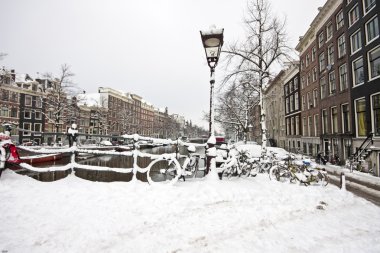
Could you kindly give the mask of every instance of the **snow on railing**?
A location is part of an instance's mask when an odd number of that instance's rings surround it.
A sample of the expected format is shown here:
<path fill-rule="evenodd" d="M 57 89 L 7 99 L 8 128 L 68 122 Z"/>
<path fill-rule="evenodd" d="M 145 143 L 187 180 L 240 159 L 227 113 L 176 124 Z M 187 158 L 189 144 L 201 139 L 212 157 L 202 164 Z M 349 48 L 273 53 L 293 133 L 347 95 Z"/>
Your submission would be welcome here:
<path fill-rule="evenodd" d="M 120 152 L 113 150 L 96 150 L 74 146 L 67 148 L 39 148 L 41 149 L 30 148 L 23 146 L 17 147 L 23 150 L 33 153 L 46 154 L 52 154 L 71 153 L 71 161 L 67 165 L 43 168 L 35 167 L 27 163 L 20 163 L 19 166 L 33 172 L 50 172 L 71 170 L 73 174 L 76 169 L 80 169 L 96 171 L 108 171 L 120 173 L 133 173 L 132 181 L 137 180 L 137 172 L 142 173 L 146 173 L 148 183 L 152 184 L 154 182 L 151 177 L 149 172 L 156 163 L 160 161 L 166 161 L 170 160 L 174 162 L 177 168 L 182 168 L 178 161 L 179 157 L 178 146 L 189 146 L 191 145 L 204 148 L 205 144 L 190 143 L 179 140 L 172 141 L 172 140 L 144 137 L 136 134 L 134 135 L 124 135 L 123 137 L 127 139 L 133 139 L 134 142 L 134 150 Z M 109 155 L 133 157 L 133 164 L 131 168 L 119 168 L 102 166 L 84 165 L 80 164 L 75 161 L 76 155 L 84 153 L 102 155 Z M 155 154 L 143 153 L 136 149 L 137 145 L 135 145 L 139 141 L 147 141 L 155 143 L 170 145 L 177 145 L 177 153 L 166 153 L 159 155 Z M 137 163 L 138 157 L 150 158 L 152 160 L 147 167 L 143 168 L 139 167 Z M 177 176 L 170 181 L 170 184 L 176 183 L 181 175 L 181 171 L 177 171 Z"/>

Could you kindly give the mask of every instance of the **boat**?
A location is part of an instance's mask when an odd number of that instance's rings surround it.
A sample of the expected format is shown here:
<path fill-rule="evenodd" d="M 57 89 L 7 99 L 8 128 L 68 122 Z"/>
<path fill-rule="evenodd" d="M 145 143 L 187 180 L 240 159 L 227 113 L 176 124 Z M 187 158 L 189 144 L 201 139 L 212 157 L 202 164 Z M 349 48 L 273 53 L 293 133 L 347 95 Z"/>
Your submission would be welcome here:
<path fill-rule="evenodd" d="M 71 153 L 60 153 L 56 154 L 42 154 L 36 155 L 19 157 L 22 163 L 26 163 L 32 165 L 32 164 L 49 162 L 56 161 L 61 159 L 65 157 L 67 157 L 71 155 Z"/>

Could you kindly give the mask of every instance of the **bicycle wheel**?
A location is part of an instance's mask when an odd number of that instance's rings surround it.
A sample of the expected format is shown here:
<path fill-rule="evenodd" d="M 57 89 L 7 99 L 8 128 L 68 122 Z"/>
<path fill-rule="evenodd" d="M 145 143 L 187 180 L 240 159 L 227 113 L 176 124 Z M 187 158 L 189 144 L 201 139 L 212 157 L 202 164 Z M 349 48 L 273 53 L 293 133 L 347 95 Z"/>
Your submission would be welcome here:
<path fill-rule="evenodd" d="M 269 171 L 269 176 L 270 180 L 275 180 L 279 181 L 279 169 L 277 165 L 273 166 L 272 166 Z"/>
<path fill-rule="evenodd" d="M 151 162 L 148 166 L 147 175 L 147 179 L 150 184 L 152 184 L 156 182 L 161 182 L 174 183 L 178 181 L 182 174 L 182 170 L 181 166 L 177 160 L 177 159 L 173 157 L 168 159 L 162 158 L 157 159 Z"/>

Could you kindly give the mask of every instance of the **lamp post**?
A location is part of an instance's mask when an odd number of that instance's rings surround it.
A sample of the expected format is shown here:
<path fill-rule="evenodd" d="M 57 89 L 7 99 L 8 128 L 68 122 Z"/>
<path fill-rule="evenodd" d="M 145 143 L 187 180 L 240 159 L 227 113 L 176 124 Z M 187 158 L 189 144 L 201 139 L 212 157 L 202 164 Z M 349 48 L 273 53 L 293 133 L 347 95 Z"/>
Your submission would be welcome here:
<path fill-rule="evenodd" d="M 210 68 L 210 102 L 209 125 L 209 139 L 207 142 L 207 148 L 206 153 L 207 159 L 206 174 L 212 169 L 215 173 L 212 173 L 216 175 L 216 163 L 215 164 L 216 151 L 215 144 L 216 144 L 214 124 L 214 108 L 213 99 L 214 95 L 215 73 L 215 68 L 218 62 L 221 50 L 223 43 L 223 35 L 224 29 L 218 29 L 213 25 L 209 30 L 205 31 L 200 31 L 202 42 L 205 52 L 208 65 Z"/>
<path fill-rule="evenodd" d="M 206 31 L 200 31 L 202 41 L 205 52 L 208 65 L 210 68 L 210 104 L 209 127 L 209 136 L 214 135 L 214 114 L 213 99 L 214 95 L 215 73 L 215 68 L 218 62 L 221 50 L 223 43 L 223 33 L 224 29 L 217 29 L 214 27 L 210 27 L 210 29 Z"/>

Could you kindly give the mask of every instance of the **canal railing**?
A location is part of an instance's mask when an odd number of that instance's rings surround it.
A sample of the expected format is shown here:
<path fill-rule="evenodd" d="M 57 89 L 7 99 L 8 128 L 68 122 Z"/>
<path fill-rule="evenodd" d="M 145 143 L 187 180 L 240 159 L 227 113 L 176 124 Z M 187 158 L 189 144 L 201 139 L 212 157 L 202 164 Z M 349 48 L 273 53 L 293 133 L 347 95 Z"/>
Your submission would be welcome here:
<path fill-rule="evenodd" d="M 205 147 L 207 144 L 203 144 L 184 142 L 179 139 L 175 140 L 162 139 L 146 137 L 135 134 L 133 135 L 124 135 L 123 138 L 132 140 L 133 143 L 130 151 L 101 150 L 101 147 L 95 147 L 89 148 L 74 145 L 71 147 L 66 148 L 58 147 L 44 147 L 38 148 L 23 146 L 17 147 L 22 150 L 36 154 L 70 154 L 70 161 L 65 165 L 61 166 L 39 167 L 23 162 L 18 165 L 21 169 L 36 173 L 51 172 L 68 172 L 75 175 L 77 170 L 116 172 L 117 173 L 128 174 L 132 173 L 132 177 L 131 181 L 135 181 L 140 180 L 136 177 L 138 173 L 146 174 L 146 178 L 150 185 L 151 184 L 155 183 L 149 172 L 156 163 L 160 161 L 172 161 L 175 163 L 177 170 L 176 177 L 166 183 L 173 184 L 178 181 L 181 174 L 182 165 L 178 162 L 183 155 L 180 154 L 179 149 L 180 146 L 187 147 L 191 145 L 198 147 Z M 79 155 L 82 155 L 85 154 L 100 156 L 104 155 L 119 156 L 123 156 L 132 158 L 132 166 L 127 168 L 123 167 L 112 167 L 102 166 L 86 165 L 76 162 Z M 155 154 L 145 153 L 138 149 L 138 142 L 145 141 L 149 143 L 163 145 L 173 145 L 176 147 L 176 151 L 171 153 Z M 138 163 L 138 158 L 149 158 L 150 162 L 147 167 L 140 167 Z M 117 146 L 112 146 L 113 148 L 117 148 Z"/>

